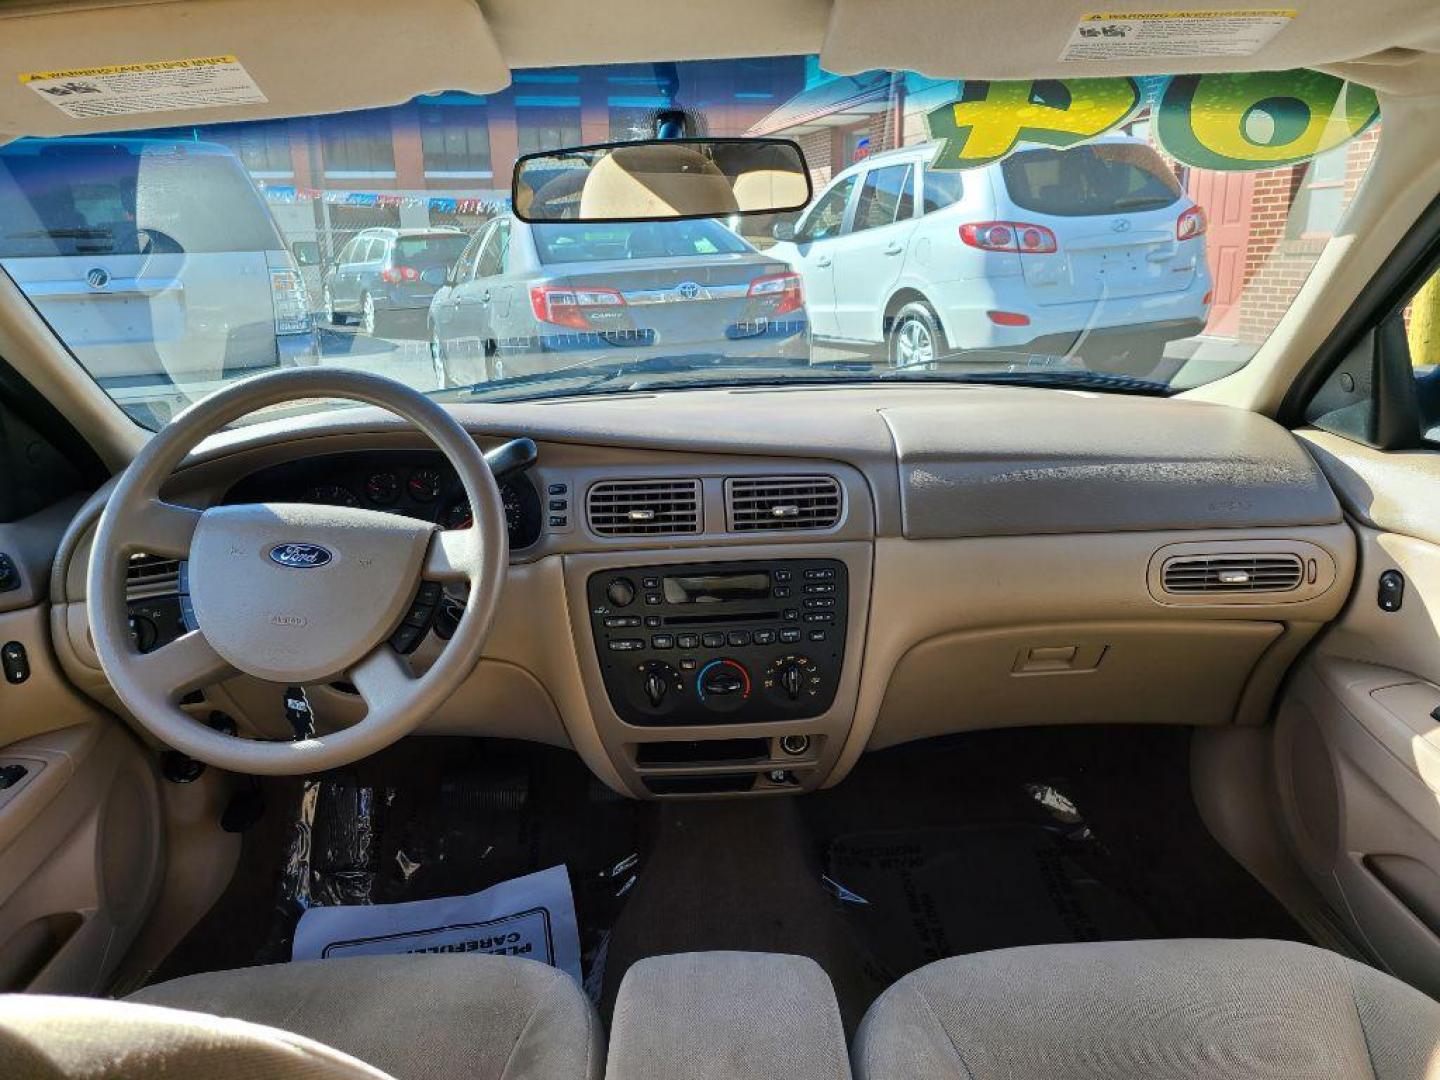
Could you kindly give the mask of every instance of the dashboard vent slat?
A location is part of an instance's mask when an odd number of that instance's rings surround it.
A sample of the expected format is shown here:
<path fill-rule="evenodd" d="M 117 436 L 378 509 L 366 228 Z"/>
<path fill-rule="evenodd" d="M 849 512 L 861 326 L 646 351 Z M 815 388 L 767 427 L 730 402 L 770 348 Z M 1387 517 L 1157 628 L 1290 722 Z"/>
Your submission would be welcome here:
<path fill-rule="evenodd" d="M 1237 554 L 1227 555 L 1180 557 L 1167 560 L 1162 568 L 1162 587 L 1166 592 L 1174 594 L 1219 594 L 1284 592 L 1298 588 L 1302 582 L 1304 572 L 1301 559 L 1293 554 Z"/>
<path fill-rule="evenodd" d="M 126 585 L 127 597 L 133 599 L 179 593 L 180 559 L 143 553 L 130 556 L 126 572 Z"/>
<path fill-rule="evenodd" d="M 701 531 L 700 482 L 694 479 L 670 480 L 606 480 L 591 486 L 587 496 L 587 516 L 591 530 L 598 535 L 616 537 L 696 534 Z"/>
<path fill-rule="evenodd" d="M 729 530 L 736 532 L 780 530 L 807 530 L 832 528 L 839 523 L 842 507 L 842 492 L 837 479 L 829 476 L 732 477 L 725 482 L 726 505 Z"/>

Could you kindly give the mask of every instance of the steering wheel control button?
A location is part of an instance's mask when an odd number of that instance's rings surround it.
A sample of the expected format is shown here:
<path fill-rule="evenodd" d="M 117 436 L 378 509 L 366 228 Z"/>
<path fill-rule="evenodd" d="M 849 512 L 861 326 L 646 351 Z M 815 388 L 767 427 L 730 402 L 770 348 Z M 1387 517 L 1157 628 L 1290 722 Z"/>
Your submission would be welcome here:
<path fill-rule="evenodd" d="M 0 647 L 0 663 L 3 667 L 4 676 L 7 683 L 17 685 L 27 681 L 31 671 L 26 647 L 20 641 L 10 641 Z"/>
<path fill-rule="evenodd" d="M 846 564 L 836 559 L 814 558 L 621 567 L 594 572 L 586 582 L 586 595 L 602 678 L 610 703 L 621 720 L 632 725 L 680 727 L 700 725 L 795 721 L 824 714 L 833 704 L 844 662 L 847 585 Z M 643 618 L 622 614 L 615 610 L 620 600 L 645 602 Z M 821 591 L 786 601 L 781 592 L 801 593 L 805 581 L 818 582 Z M 809 637 L 806 656 L 793 651 Z M 616 596 L 614 590 L 622 582 L 628 594 Z M 823 624 L 824 629 L 804 626 L 805 621 Z"/>

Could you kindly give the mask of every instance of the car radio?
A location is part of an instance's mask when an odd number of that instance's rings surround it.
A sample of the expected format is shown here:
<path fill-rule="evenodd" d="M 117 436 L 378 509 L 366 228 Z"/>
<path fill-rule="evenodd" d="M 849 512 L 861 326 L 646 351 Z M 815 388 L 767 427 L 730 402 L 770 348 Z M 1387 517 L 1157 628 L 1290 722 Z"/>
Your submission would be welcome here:
<path fill-rule="evenodd" d="M 600 571 L 587 580 L 587 599 L 605 688 L 616 713 L 628 723 L 647 726 L 674 726 L 790 720 L 821 715 L 834 700 L 844 654 L 847 613 L 847 576 L 845 563 L 830 558 L 776 561 L 682 564 Z"/>

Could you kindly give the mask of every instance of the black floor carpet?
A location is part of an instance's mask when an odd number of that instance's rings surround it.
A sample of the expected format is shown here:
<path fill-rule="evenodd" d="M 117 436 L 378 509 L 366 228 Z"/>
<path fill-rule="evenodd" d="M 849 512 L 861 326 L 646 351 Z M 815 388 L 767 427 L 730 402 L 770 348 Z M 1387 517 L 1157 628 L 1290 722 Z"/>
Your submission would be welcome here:
<path fill-rule="evenodd" d="M 813 957 L 831 976 L 847 1027 L 852 1029 L 876 995 L 895 979 L 932 959 L 1010 945 L 1164 936 L 1305 938 L 1288 914 L 1209 836 L 1195 809 L 1189 786 L 1189 733 L 1181 728 L 1080 728 L 1003 731 L 952 737 L 867 755 L 842 785 L 802 798 L 636 804 L 611 794 L 568 752 L 521 744 L 459 739 L 411 739 L 359 765 L 309 781 L 264 781 L 265 814 L 245 836 L 241 865 L 222 899 L 165 962 L 155 979 L 288 959 L 295 924 L 307 904 L 396 902 L 472 892 L 509 878 L 562 863 L 570 868 L 587 974 L 607 1018 L 622 976 L 636 959 L 673 952 L 724 949 L 788 952 Z"/>

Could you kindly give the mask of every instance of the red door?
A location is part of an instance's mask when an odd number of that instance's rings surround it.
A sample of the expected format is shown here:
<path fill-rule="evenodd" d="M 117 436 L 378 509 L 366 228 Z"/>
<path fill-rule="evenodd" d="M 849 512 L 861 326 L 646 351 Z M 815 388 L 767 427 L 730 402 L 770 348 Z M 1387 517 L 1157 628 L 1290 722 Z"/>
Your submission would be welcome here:
<path fill-rule="evenodd" d="M 1223 172 L 1193 168 L 1189 181 L 1189 196 L 1205 210 L 1208 223 L 1206 237 L 1207 261 L 1212 280 L 1213 302 L 1205 333 L 1212 336 L 1235 337 L 1238 328 L 1240 312 L 1239 300 L 1244 282 L 1245 256 L 1249 241 L 1255 173 L 1251 172 Z"/>

